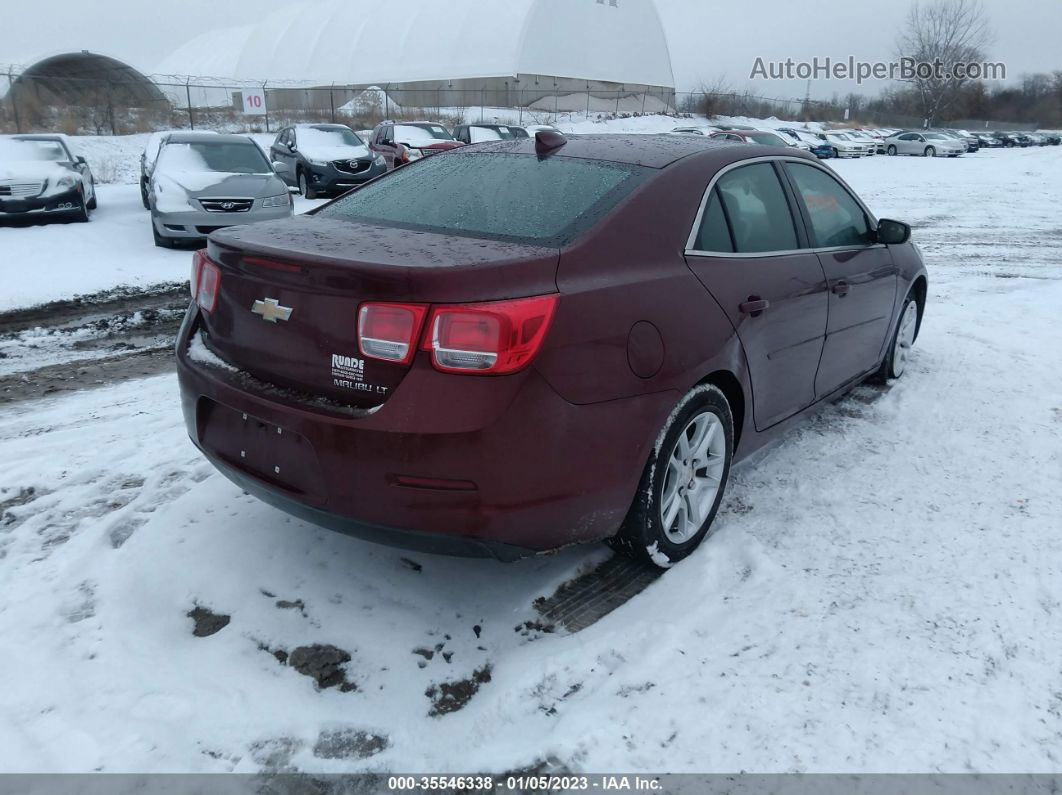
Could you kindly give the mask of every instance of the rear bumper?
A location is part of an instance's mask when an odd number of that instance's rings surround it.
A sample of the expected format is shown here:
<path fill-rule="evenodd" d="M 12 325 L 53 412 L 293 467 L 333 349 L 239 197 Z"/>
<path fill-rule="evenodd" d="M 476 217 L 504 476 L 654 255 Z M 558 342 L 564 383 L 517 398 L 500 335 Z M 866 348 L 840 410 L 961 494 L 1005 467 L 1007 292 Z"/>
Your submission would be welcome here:
<path fill-rule="evenodd" d="M 249 376 L 188 358 L 188 340 L 199 332 L 196 309 L 190 311 L 178 340 L 177 359 L 183 411 L 190 439 L 228 478 L 271 505 L 320 526 L 394 546 L 506 560 L 575 543 L 599 540 L 616 533 L 630 506 L 653 440 L 679 396 L 669 392 L 588 405 L 571 404 L 561 398 L 533 368 L 513 376 L 491 378 L 438 373 L 426 361 L 418 359 L 390 398 L 377 412 L 343 416 L 311 406 Z"/>
<path fill-rule="evenodd" d="M 64 213 L 73 211 L 79 208 L 82 202 L 81 191 L 75 188 L 60 193 L 38 197 L 22 198 L 12 198 L 0 196 L 0 217 L 17 217 L 32 214 Z"/>

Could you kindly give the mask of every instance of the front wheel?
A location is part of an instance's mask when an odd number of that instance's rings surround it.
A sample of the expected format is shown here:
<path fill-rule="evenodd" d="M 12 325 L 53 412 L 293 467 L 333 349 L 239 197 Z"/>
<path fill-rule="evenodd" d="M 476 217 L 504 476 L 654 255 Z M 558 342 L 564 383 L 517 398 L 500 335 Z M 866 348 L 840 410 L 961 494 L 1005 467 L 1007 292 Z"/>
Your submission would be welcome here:
<path fill-rule="evenodd" d="M 78 207 L 72 212 L 71 216 L 74 221 L 81 223 L 88 222 L 90 218 L 89 212 L 90 206 L 82 194 Z"/>
<path fill-rule="evenodd" d="M 734 449 L 734 430 L 731 409 L 723 392 L 713 385 L 701 385 L 690 391 L 682 400 L 661 432 L 644 470 L 634 501 L 618 534 L 609 541 L 614 549 L 628 556 L 665 569 L 692 553 L 708 534 L 721 502 L 729 474 Z"/>
<path fill-rule="evenodd" d="M 933 146 L 927 146 L 924 151 L 924 156 L 929 157 L 936 157 L 936 151 Z"/>
<path fill-rule="evenodd" d="M 888 156 L 897 156 L 897 149 L 895 145 L 889 145 L 886 151 Z"/>
<path fill-rule="evenodd" d="M 300 171 L 298 177 L 299 189 L 302 196 L 306 199 L 312 200 L 317 198 L 317 194 L 310 185 L 307 177 L 305 171 Z"/>
<path fill-rule="evenodd" d="M 834 158 L 838 158 L 840 157 L 838 148 L 834 148 L 830 151 L 832 151 L 832 157 Z"/>
<path fill-rule="evenodd" d="M 893 339 L 881 367 L 875 375 L 875 380 L 883 384 L 887 380 L 901 377 L 905 370 L 911 349 L 917 336 L 919 315 L 918 305 L 913 296 L 908 296 L 901 311 Z"/>

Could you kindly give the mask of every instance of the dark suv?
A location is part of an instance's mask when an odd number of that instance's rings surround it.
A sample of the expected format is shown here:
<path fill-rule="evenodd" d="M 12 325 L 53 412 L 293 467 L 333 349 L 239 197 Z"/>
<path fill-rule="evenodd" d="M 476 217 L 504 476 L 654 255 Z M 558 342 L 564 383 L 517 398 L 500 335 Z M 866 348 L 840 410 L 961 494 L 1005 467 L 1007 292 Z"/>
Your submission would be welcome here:
<path fill-rule="evenodd" d="M 312 199 L 322 195 L 332 195 L 344 192 L 386 172 L 387 168 L 383 158 L 373 153 L 361 138 L 346 126 L 337 124 L 314 124 L 289 126 L 280 131 L 270 149 L 270 157 L 273 162 L 283 164 L 285 168 L 277 169 L 278 174 L 289 184 L 296 185 L 305 198 Z"/>

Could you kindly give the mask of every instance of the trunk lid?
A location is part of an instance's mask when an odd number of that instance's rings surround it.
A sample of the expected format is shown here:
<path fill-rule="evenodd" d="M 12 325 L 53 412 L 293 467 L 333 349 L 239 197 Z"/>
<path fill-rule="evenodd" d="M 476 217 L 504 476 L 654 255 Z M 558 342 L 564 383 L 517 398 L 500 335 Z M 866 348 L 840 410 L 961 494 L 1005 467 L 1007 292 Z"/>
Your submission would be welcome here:
<path fill-rule="evenodd" d="M 221 284 L 216 309 L 202 319 L 211 347 L 226 360 L 261 380 L 362 408 L 382 405 L 423 353 L 418 353 L 410 366 L 362 357 L 357 342 L 357 309 L 363 301 L 383 301 L 430 304 L 490 301 L 556 292 L 558 249 L 415 231 L 309 216 L 298 216 L 291 219 L 236 227 L 216 231 L 209 240 L 209 257 L 222 268 Z"/>

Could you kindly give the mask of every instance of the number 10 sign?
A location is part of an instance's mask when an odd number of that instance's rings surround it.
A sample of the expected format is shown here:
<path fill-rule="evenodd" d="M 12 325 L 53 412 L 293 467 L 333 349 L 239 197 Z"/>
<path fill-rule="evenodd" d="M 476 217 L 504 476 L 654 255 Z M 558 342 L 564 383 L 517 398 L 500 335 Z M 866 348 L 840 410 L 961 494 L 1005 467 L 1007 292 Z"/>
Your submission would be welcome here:
<path fill-rule="evenodd" d="M 243 113 L 253 115 L 265 115 L 267 111 L 265 93 L 263 89 L 245 89 L 242 91 L 243 103 Z"/>

